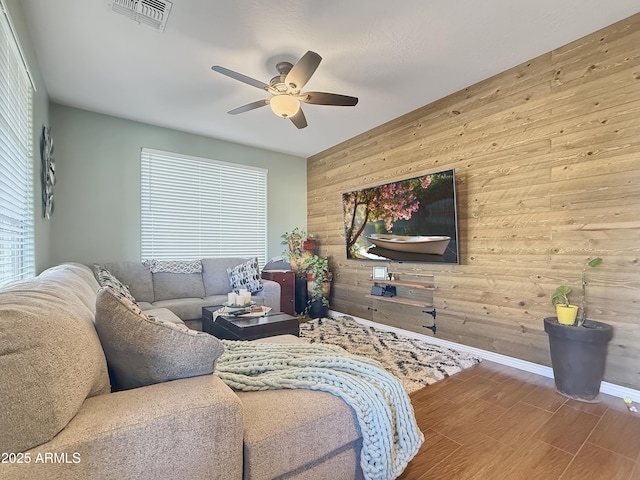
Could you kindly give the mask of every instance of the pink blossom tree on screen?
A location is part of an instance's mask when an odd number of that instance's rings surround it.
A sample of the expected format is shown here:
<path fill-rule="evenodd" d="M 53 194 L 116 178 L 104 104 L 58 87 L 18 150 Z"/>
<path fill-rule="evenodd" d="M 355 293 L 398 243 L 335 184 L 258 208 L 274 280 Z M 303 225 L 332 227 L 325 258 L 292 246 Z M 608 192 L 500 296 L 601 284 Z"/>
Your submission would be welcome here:
<path fill-rule="evenodd" d="M 387 184 L 347 193 L 343 195 L 343 204 L 346 232 L 347 251 L 351 251 L 363 232 L 368 222 L 383 221 L 387 231 L 390 232 L 395 222 L 400 219 L 409 220 L 414 212 L 419 209 L 418 193 L 420 189 L 427 189 L 432 182 L 431 175 Z"/>

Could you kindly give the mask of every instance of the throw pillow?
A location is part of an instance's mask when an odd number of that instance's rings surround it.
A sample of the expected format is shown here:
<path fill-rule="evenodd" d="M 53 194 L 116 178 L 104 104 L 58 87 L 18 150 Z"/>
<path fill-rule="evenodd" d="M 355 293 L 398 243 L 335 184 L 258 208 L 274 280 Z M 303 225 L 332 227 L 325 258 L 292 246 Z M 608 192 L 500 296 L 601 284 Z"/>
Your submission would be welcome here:
<path fill-rule="evenodd" d="M 245 289 L 252 293 L 262 291 L 263 287 L 260 277 L 257 257 L 246 262 L 231 268 L 227 268 L 227 271 L 231 287 L 235 293 L 239 293 L 239 289 Z"/>
<path fill-rule="evenodd" d="M 124 390 L 177 379 L 212 374 L 215 368 L 215 363 L 224 350 L 222 343 L 215 337 L 206 333 L 188 329 L 185 325 L 161 320 L 144 314 L 139 307 L 125 298 L 118 296 L 110 288 L 103 288 L 98 293 L 96 304 L 95 326 L 106 356 L 112 378 L 114 390 Z"/>
<path fill-rule="evenodd" d="M 112 288 L 116 294 L 129 300 L 135 304 L 135 298 L 131 294 L 127 286 L 123 284 L 105 267 L 101 265 L 94 264 L 94 269 L 97 281 L 103 287 Z"/>
<path fill-rule="evenodd" d="M 149 260 L 148 262 L 151 273 L 177 273 L 181 274 L 202 273 L 202 264 L 200 260 L 192 260 L 188 261 L 180 260 Z"/>

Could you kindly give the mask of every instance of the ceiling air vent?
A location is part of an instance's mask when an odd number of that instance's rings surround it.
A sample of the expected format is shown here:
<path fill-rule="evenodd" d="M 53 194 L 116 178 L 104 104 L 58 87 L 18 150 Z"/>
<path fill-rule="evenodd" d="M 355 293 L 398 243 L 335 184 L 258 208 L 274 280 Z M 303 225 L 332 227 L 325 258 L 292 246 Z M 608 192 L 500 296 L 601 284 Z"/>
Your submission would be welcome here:
<path fill-rule="evenodd" d="M 123 15 L 139 23 L 145 24 L 160 31 L 164 31 L 165 25 L 172 6 L 172 2 L 165 0 L 106 0 L 107 6 L 115 12 Z"/>

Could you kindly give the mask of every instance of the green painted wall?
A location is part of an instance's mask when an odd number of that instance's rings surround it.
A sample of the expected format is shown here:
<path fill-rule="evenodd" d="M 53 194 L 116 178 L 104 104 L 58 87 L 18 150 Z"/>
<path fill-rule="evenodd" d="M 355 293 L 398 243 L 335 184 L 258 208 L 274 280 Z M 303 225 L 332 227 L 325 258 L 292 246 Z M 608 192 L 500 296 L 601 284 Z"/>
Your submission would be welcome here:
<path fill-rule="evenodd" d="M 268 169 L 268 258 L 282 254 L 280 234 L 297 226 L 306 227 L 306 161 L 302 158 L 108 116 L 51 103 L 50 112 L 55 148 L 57 179 L 54 195 L 55 211 L 51 221 L 51 246 L 50 265 L 70 260 L 85 263 L 97 261 L 139 261 L 140 254 L 140 152 L 143 147 L 259 167 Z"/>
<path fill-rule="evenodd" d="M 50 243 L 51 221 L 44 219 L 41 197 L 41 164 L 39 147 L 42 127 L 49 124 L 49 98 L 38 65 L 24 18 L 22 6 L 19 0 L 4 0 L 7 8 L 34 81 L 36 90 L 33 95 L 33 149 L 34 203 L 34 226 L 35 258 L 36 274 L 41 271 L 50 264 Z"/>

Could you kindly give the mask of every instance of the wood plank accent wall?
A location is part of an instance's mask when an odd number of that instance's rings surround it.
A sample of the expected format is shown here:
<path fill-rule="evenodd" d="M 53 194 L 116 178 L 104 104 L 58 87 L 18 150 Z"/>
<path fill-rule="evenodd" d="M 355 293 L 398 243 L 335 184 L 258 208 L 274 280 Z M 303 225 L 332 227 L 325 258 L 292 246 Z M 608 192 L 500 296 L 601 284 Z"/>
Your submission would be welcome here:
<path fill-rule="evenodd" d="M 437 310 L 437 337 L 550 366 L 548 342 L 542 318 L 555 315 L 549 297 L 557 285 L 567 283 L 579 291 L 581 270 L 589 259 L 599 256 L 605 260 L 602 266 L 590 272 L 587 294 L 589 318 L 612 324 L 615 333 L 609 348 L 605 380 L 640 390 L 640 14 L 636 15 L 405 115 L 318 154 L 308 159 L 308 230 L 318 238 L 322 253 L 329 255 L 334 276 L 332 308 L 345 313 L 382 321 L 430 336 L 432 319 L 417 308 L 389 304 L 365 298 L 371 287 L 372 265 L 385 265 L 406 280 L 432 275 L 436 286 L 432 296 Z M 378 263 L 346 259 L 340 193 L 449 168 L 456 170 L 460 265 Z"/>

